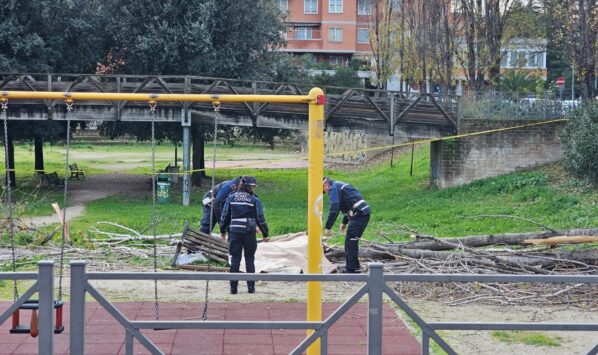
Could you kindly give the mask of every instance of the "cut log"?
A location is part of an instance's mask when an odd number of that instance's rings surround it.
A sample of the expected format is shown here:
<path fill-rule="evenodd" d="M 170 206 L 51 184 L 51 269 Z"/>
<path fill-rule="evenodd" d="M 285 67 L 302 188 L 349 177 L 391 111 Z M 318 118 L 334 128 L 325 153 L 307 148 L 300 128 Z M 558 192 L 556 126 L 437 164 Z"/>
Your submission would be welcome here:
<path fill-rule="evenodd" d="M 480 247 L 492 245 L 526 245 L 525 240 L 538 239 L 544 239 L 557 236 L 589 236 L 598 235 L 598 227 L 591 229 L 584 229 L 562 230 L 556 231 L 556 233 L 549 231 L 534 233 L 510 233 L 460 237 L 461 238 L 442 238 L 446 243 L 441 243 L 434 240 L 424 240 L 434 236 L 426 235 L 415 235 L 417 241 L 402 243 L 390 244 L 402 249 L 417 249 L 440 250 L 447 250 L 454 249 L 454 245 L 462 245 L 468 247 Z"/>
<path fill-rule="evenodd" d="M 554 237 L 543 239 L 530 239 L 524 240 L 524 244 L 532 244 L 551 245 L 568 244 L 591 243 L 598 243 L 598 236 L 562 236 L 558 237 Z"/>
<path fill-rule="evenodd" d="M 188 270 L 197 271 L 203 271 L 224 272 L 228 272 L 230 268 L 224 267 L 220 267 L 204 265 L 181 265 L 177 268 Z"/>

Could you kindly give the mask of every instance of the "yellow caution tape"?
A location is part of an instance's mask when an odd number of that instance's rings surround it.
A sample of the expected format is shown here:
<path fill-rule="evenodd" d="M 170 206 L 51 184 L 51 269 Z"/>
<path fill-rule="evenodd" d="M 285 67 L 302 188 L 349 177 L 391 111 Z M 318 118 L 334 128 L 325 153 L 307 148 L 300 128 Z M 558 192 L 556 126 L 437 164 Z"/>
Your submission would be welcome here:
<path fill-rule="evenodd" d="M 487 134 L 523 128 L 527 127 L 567 121 L 569 119 L 556 119 L 552 120 L 522 125 L 507 127 L 495 129 L 468 133 L 429 139 L 419 140 L 396 144 L 349 151 L 335 152 L 327 154 L 327 156 L 338 156 L 354 154 L 370 151 L 383 150 L 400 147 L 435 142 L 467 137 Z"/>

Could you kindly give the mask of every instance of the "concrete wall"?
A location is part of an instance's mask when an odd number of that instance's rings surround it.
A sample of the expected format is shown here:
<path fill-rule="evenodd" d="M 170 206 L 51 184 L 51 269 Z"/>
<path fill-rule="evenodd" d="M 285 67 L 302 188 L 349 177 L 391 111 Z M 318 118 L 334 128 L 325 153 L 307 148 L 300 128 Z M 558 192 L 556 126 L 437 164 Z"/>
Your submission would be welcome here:
<path fill-rule="evenodd" d="M 388 135 L 377 135 L 349 132 L 333 132 L 327 131 L 325 134 L 325 162 L 339 164 L 360 164 L 370 160 L 389 149 L 379 150 L 364 151 L 364 149 L 384 146 L 392 144 L 392 137 Z M 346 154 L 338 155 L 338 153 L 347 152 Z"/>
<path fill-rule="evenodd" d="M 499 132 L 431 143 L 431 184 L 440 188 L 444 188 L 461 185 L 472 181 L 538 166 L 560 160 L 563 155 L 560 134 L 565 125 L 564 121 Z M 461 127 L 462 133 L 467 133 L 528 124 L 534 121 L 500 121 L 478 120 L 464 120 Z"/>
<path fill-rule="evenodd" d="M 325 142 L 324 155 L 325 153 L 325 163 L 340 164 L 361 164 L 374 158 L 380 154 L 388 151 L 390 149 L 380 150 L 365 151 L 365 149 L 376 147 L 387 146 L 393 144 L 392 136 L 386 135 L 378 135 L 353 132 L 340 132 L 326 131 L 324 136 Z M 301 139 L 301 153 L 307 156 L 307 147 L 308 145 L 306 132 L 304 132 Z M 394 145 L 406 140 L 404 137 L 395 139 Z"/>

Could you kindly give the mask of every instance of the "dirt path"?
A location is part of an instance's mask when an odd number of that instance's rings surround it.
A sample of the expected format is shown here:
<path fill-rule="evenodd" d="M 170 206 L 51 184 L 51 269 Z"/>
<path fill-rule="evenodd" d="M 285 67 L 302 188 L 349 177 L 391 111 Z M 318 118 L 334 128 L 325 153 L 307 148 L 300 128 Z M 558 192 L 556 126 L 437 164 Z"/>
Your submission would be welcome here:
<path fill-rule="evenodd" d="M 96 200 L 118 194 L 125 193 L 132 196 L 140 196 L 144 194 L 149 190 L 146 182 L 147 177 L 142 175 L 122 174 L 101 174 L 87 177 L 79 181 L 75 180 L 70 180 L 68 186 L 69 196 L 67 212 L 66 216 L 69 221 L 84 214 L 86 204 Z M 25 218 L 25 223 L 32 226 L 38 226 L 50 224 L 59 223 L 59 218 L 54 214 L 47 216 Z M 61 206 L 63 201 L 57 201 Z"/>

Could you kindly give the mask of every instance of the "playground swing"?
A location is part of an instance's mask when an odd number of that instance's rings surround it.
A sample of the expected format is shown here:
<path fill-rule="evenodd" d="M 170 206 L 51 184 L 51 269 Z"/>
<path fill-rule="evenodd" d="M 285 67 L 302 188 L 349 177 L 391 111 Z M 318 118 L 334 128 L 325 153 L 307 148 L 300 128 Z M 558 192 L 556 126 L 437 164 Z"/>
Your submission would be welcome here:
<path fill-rule="evenodd" d="M 68 173 L 70 142 L 70 116 L 73 106 L 73 101 L 69 99 L 66 100 L 67 110 L 67 121 L 65 156 L 65 180 L 63 198 L 63 207 L 62 222 L 63 228 L 60 251 L 60 260 L 59 283 L 57 299 L 53 303 L 53 307 L 55 311 L 55 320 L 54 333 L 59 334 L 64 331 L 63 320 L 62 280 L 64 261 L 64 255 L 65 237 L 68 230 L 66 222 L 68 183 L 67 175 Z M 3 117 L 4 129 L 4 139 L 7 195 L 6 200 L 8 214 L 9 228 L 9 234 L 11 245 L 11 251 L 12 271 L 16 273 L 16 253 L 12 195 L 12 184 L 9 171 L 8 136 L 8 100 L 3 98 L 0 103 Z M 9 332 L 20 334 L 29 334 L 33 337 L 37 337 L 39 333 L 38 320 L 37 312 L 39 308 L 39 302 L 35 299 L 29 299 L 20 306 L 12 315 L 12 326 Z M 30 325 L 25 325 L 20 323 L 20 310 L 31 310 Z M 15 302 L 18 298 L 18 292 L 17 281 L 13 280 L 13 299 Z"/>
<path fill-rule="evenodd" d="M 151 221 L 153 237 L 153 266 L 154 272 L 157 272 L 157 229 L 156 206 L 156 185 L 155 152 L 156 148 L 155 131 L 155 118 L 157 103 L 156 101 L 149 101 L 151 126 L 152 172 L 152 202 Z M 213 102 L 214 114 L 215 112 L 212 148 L 212 166 L 211 191 L 213 191 L 215 186 L 216 164 L 216 150 L 217 138 L 218 120 L 220 113 L 220 102 Z M 205 321 L 208 317 L 209 297 L 209 280 L 206 280 L 205 289 L 204 303 L 202 311 L 201 319 Z M 158 287 L 157 280 L 154 280 L 154 299 L 155 319 L 159 321 L 159 306 Z M 210 210 L 210 232 L 214 225 L 214 207 L 211 203 Z M 208 257 L 207 266 L 207 272 L 211 272 L 211 262 Z M 207 249 L 211 251 L 214 248 L 211 240 Z M 157 328 L 153 330 L 163 330 Z"/>

